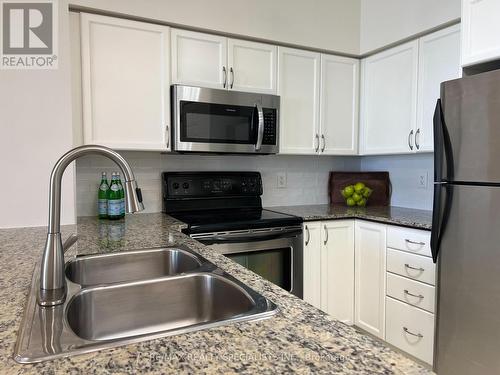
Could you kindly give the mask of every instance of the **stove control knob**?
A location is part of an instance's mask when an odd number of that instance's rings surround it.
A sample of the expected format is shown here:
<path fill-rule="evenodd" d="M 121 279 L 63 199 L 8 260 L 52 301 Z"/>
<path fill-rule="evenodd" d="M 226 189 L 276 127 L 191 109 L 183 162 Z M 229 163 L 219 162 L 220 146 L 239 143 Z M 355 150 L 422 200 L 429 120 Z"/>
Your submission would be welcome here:
<path fill-rule="evenodd" d="M 189 183 L 185 182 L 182 184 L 183 189 L 189 189 Z"/>
<path fill-rule="evenodd" d="M 172 186 L 174 189 L 178 189 L 180 185 L 178 184 L 180 183 L 174 182 Z"/>

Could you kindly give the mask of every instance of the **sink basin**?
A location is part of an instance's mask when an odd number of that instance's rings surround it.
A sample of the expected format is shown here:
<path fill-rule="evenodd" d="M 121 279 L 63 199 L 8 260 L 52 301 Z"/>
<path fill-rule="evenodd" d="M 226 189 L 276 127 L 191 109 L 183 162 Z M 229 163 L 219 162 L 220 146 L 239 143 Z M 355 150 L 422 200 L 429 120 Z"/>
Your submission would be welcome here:
<path fill-rule="evenodd" d="M 150 249 L 81 257 L 69 261 L 66 265 L 67 297 L 63 304 L 52 307 L 42 307 L 37 303 L 40 264 L 36 264 L 24 317 L 20 328 L 13 358 L 20 363 L 32 363 L 124 345 L 128 344 L 237 322 L 258 320 L 270 317 L 278 311 L 276 305 L 190 249 L 180 246 L 175 248 Z"/>
<path fill-rule="evenodd" d="M 169 330 L 182 329 L 206 323 L 230 319 L 250 312 L 255 306 L 255 302 L 243 289 L 227 279 L 208 273 L 199 273 L 165 279 L 94 288 L 78 293 L 68 305 L 67 316 L 69 325 L 75 334 L 86 340 L 111 340 Z"/>
<path fill-rule="evenodd" d="M 157 278 L 159 277 L 175 275 L 199 269 L 201 265 L 201 261 L 193 254 L 183 250 L 174 248 L 162 248 L 156 249 L 124 252 L 109 254 L 90 256 L 86 256 L 69 261 L 66 266 L 66 276 L 70 281 L 83 286 L 88 286 Z"/>

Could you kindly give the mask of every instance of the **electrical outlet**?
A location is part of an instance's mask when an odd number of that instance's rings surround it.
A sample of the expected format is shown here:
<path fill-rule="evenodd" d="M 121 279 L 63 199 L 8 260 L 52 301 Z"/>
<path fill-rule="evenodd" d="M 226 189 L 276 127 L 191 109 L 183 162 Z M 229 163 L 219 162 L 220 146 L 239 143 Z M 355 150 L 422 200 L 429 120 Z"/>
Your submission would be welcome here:
<path fill-rule="evenodd" d="M 418 188 L 423 189 L 427 189 L 428 185 L 428 173 L 426 172 L 420 172 L 418 176 L 418 180 L 417 184 Z"/>
<path fill-rule="evenodd" d="M 277 174 L 277 188 L 286 188 L 287 186 L 287 177 L 286 172 L 280 172 L 278 173 Z"/>

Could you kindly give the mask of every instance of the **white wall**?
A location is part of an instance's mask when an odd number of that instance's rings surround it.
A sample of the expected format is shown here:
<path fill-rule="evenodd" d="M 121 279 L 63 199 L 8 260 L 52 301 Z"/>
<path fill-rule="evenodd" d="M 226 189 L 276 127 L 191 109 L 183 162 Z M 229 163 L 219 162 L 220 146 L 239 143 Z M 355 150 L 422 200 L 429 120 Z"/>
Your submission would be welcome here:
<path fill-rule="evenodd" d="M 59 70 L 0 70 L 0 172 L 3 177 L 0 187 L 0 195 L 3 199 L 0 214 L 0 228 L 47 225 L 48 213 L 48 187 L 49 177 L 52 167 L 59 157 L 72 146 L 70 67 L 68 20 L 67 3 L 60 0 L 59 15 Z M 65 174 L 62 193 L 63 201 L 62 223 L 73 223 L 75 218 L 75 203 L 73 166 L 70 166 Z"/>
<path fill-rule="evenodd" d="M 461 0 L 361 0 L 361 12 L 360 23 L 361 27 L 360 40 L 360 50 L 361 54 L 369 52 L 404 39 L 454 20 L 460 18 L 461 12 Z"/>
<path fill-rule="evenodd" d="M 361 162 L 361 170 L 366 171 L 389 171 L 393 189 L 391 205 L 421 209 L 432 210 L 433 196 L 433 154 L 427 154 L 405 155 L 376 156 L 369 156 L 360 158 Z M 419 174 L 427 173 L 427 188 L 423 189 L 418 187 Z"/>
<path fill-rule="evenodd" d="M 144 197 L 145 212 L 158 212 L 162 211 L 161 194 L 161 171 L 258 171 L 262 173 L 264 194 L 262 198 L 264 206 L 312 204 L 328 204 L 328 196 L 327 192 L 329 171 L 338 170 L 359 170 L 359 159 L 355 157 L 278 156 L 237 156 L 231 155 L 223 156 L 171 155 L 149 152 L 123 152 L 122 154 L 131 165 Z M 84 157 L 77 162 L 77 216 L 89 216 L 97 214 L 97 193 L 101 170 L 109 172 L 116 170 L 114 164 L 107 159 L 100 157 Z M 287 188 L 277 188 L 277 172 L 285 172 L 287 176 Z"/>
<path fill-rule="evenodd" d="M 286 43 L 354 54 L 359 53 L 360 32 L 359 28 L 360 0 L 231 0 L 72 0 L 71 3 L 77 6 L 97 9 L 172 23 L 222 32 L 247 36 Z"/>

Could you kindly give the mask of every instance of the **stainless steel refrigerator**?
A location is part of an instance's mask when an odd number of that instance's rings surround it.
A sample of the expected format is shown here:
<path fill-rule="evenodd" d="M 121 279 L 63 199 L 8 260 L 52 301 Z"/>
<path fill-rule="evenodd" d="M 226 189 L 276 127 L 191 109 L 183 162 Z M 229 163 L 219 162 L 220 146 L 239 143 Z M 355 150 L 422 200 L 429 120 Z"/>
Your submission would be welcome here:
<path fill-rule="evenodd" d="M 438 262 L 438 286 L 437 315 L 434 370 L 439 375 L 500 374 L 500 70 L 441 83 L 441 94 L 434 115 L 435 174 L 433 224 L 431 243 L 433 259 Z"/>

